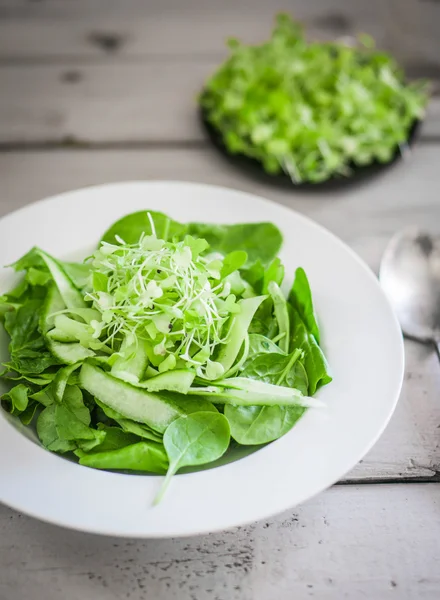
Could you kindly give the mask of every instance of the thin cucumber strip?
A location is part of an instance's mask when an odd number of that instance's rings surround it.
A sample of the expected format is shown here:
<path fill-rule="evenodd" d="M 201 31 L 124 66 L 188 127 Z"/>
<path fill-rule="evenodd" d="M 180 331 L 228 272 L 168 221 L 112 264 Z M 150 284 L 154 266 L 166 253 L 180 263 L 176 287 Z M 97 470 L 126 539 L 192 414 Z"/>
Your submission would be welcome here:
<path fill-rule="evenodd" d="M 281 350 L 288 353 L 290 341 L 290 321 L 287 307 L 287 303 L 285 298 L 276 282 L 270 281 L 268 286 L 268 290 L 274 304 L 274 312 L 278 325 L 280 338 L 278 344 Z"/>
<path fill-rule="evenodd" d="M 144 375 L 148 363 L 147 344 L 144 340 L 137 338 L 134 343 L 127 343 L 127 338 L 124 338 L 120 352 L 128 356 L 128 359 L 123 356 L 119 356 L 112 367 L 111 372 L 113 376 L 135 385 L 139 384 L 139 381 Z"/>
<path fill-rule="evenodd" d="M 51 256 L 42 250 L 38 250 L 38 253 L 45 262 L 52 276 L 60 294 L 67 308 L 77 309 L 78 308 L 86 308 L 87 305 L 81 293 L 74 285 L 72 281 L 68 276 L 59 262 Z"/>
<path fill-rule="evenodd" d="M 176 392 L 187 395 L 195 377 L 195 373 L 188 370 L 180 369 L 174 370 L 159 374 L 149 379 L 138 383 L 135 387 L 140 387 L 152 392 L 157 392 L 163 390 Z"/>
<path fill-rule="evenodd" d="M 94 352 L 91 350 L 84 347 L 78 343 L 68 343 L 56 342 L 47 337 L 46 340 L 47 346 L 51 353 L 63 363 L 68 365 L 72 365 L 75 363 L 83 361 L 88 358 L 94 356 Z"/>
<path fill-rule="evenodd" d="M 259 296 L 241 300 L 238 303 L 242 311 L 234 317 L 231 324 L 228 335 L 227 342 L 221 345 L 219 353 L 216 362 L 220 363 L 224 368 L 224 372 L 228 372 L 234 364 L 237 357 L 248 333 L 248 330 L 255 313 L 266 296 Z"/>
<path fill-rule="evenodd" d="M 51 284 L 49 287 L 40 317 L 39 327 L 43 335 L 44 335 L 55 326 L 55 315 L 65 309 L 65 304 L 55 284 Z"/>
<path fill-rule="evenodd" d="M 102 403 L 115 410 L 125 417 L 148 425 L 156 431 L 163 433 L 171 422 L 185 413 L 171 402 L 157 395 L 122 381 L 96 367 L 86 363 L 82 366 L 80 373 L 80 385 Z"/>
<path fill-rule="evenodd" d="M 242 377 L 224 379 L 213 386 L 208 386 L 204 388 L 191 388 L 189 392 L 192 395 L 200 395 L 211 400 L 214 404 L 230 404 L 240 406 L 271 406 L 275 405 L 286 406 L 318 407 L 322 407 L 323 403 L 316 399 L 305 396 L 297 389 L 284 387 Z"/>
<path fill-rule="evenodd" d="M 53 285 L 49 288 L 40 318 L 40 330 L 45 338 L 48 349 L 61 363 L 72 365 L 94 355 L 94 351 L 84 348 L 80 343 L 66 343 L 55 341 L 51 338 L 49 333 L 54 325 L 55 318 L 53 315 L 64 309 L 65 305 L 63 299 L 56 286 Z"/>

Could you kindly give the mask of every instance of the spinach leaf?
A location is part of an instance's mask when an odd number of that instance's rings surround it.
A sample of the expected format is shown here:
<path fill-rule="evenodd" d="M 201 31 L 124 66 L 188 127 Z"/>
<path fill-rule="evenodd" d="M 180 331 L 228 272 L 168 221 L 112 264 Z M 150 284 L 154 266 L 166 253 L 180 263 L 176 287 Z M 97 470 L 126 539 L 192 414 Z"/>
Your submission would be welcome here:
<path fill-rule="evenodd" d="M 305 413 L 305 408 L 297 406 L 242 406 L 226 405 L 224 413 L 229 422 L 233 439 L 243 445 L 264 444 L 279 438 L 289 431 L 297 421 Z M 272 384 L 295 388 L 307 396 L 307 378 L 304 367 L 299 360 L 299 356 L 297 352 L 287 356 L 279 352 L 267 352 L 256 355 L 249 363 L 240 375 Z"/>
<path fill-rule="evenodd" d="M 304 353 L 304 364 L 307 374 L 309 386 L 308 394 L 312 396 L 318 388 L 331 382 L 332 378 L 329 373 L 329 369 L 327 361 L 313 334 L 309 332 L 298 312 L 291 306 L 291 348 L 300 348 Z"/>
<path fill-rule="evenodd" d="M 230 428 L 227 420 L 221 413 L 207 412 L 196 412 L 186 416 L 179 417 L 169 425 L 164 435 L 163 442 L 169 461 L 169 466 L 165 480 L 154 502 L 156 505 L 162 499 L 172 477 L 181 467 L 205 464 L 220 458 L 227 450 L 230 440 Z"/>
<path fill-rule="evenodd" d="M 253 360 L 248 363 L 240 374 L 240 376 L 275 385 L 282 385 L 295 364 L 300 357 L 301 352 L 295 351 L 289 355 L 280 354 L 276 352 L 272 353 L 262 353 L 254 356 Z M 296 387 L 290 385 L 287 387 Z"/>
<path fill-rule="evenodd" d="M 241 276 L 246 282 L 250 284 L 257 294 L 262 294 L 263 292 L 264 280 L 265 268 L 263 264 L 259 258 L 253 264 L 247 267 L 243 267 L 240 271 Z"/>
<path fill-rule="evenodd" d="M 279 438 L 289 431 L 302 415 L 306 409 L 299 407 L 269 406 L 239 406 L 225 405 L 225 415 L 228 420 L 230 425 L 232 438 L 242 445 L 260 445 L 270 442 Z"/>
<path fill-rule="evenodd" d="M 270 353 L 285 354 L 272 340 L 260 334 L 249 334 L 249 349 L 248 358 L 245 365 L 252 360 L 255 356 L 259 354 Z"/>
<path fill-rule="evenodd" d="M 166 472 L 168 465 L 167 455 L 162 445 L 154 442 L 147 442 L 143 441 L 111 451 L 87 453 L 80 451 L 75 452 L 79 459 L 81 465 L 98 469 L 125 470 L 143 471 L 162 474 Z"/>
<path fill-rule="evenodd" d="M 144 210 L 126 215 L 114 223 L 104 234 L 101 241 L 107 242 L 113 244 L 116 242 L 115 236 L 118 236 L 128 244 L 134 244 L 138 242 L 142 234 L 151 235 L 152 231 L 150 221 L 148 215 L 149 213 L 153 221 L 157 237 L 161 239 L 170 240 L 174 238 L 183 239 L 188 230 L 188 225 L 178 223 L 161 212 Z"/>
<path fill-rule="evenodd" d="M 200 237 L 207 240 L 212 251 L 217 251 L 224 255 L 237 250 L 241 250 L 247 252 L 247 259 L 246 266 L 250 266 L 258 260 L 265 265 L 269 264 L 277 255 L 282 245 L 282 236 L 278 228 L 273 223 L 254 223 L 227 225 L 219 225 L 199 223 L 190 223 L 188 227 L 189 233 L 196 237 Z"/>
<path fill-rule="evenodd" d="M 318 345 L 320 341 L 320 336 L 316 313 L 314 308 L 310 286 L 304 269 L 298 268 L 295 273 L 295 278 L 289 297 L 289 302 L 299 314 L 307 329 L 315 338 Z"/>

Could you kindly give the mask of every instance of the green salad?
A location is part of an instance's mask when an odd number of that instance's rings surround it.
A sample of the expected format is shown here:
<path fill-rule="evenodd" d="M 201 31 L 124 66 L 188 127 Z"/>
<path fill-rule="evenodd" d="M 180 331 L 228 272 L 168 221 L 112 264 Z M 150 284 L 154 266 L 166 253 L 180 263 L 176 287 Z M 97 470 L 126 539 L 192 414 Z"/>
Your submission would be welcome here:
<path fill-rule="evenodd" d="M 33 427 L 45 449 L 76 458 L 81 465 L 101 469 L 167 474 L 157 500 L 161 498 L 172 475 L 185 466 L 196 466 L 216 461 L 235 445 L 260 445 L 273 441 L 289 431 L 307 408 L 321 404 L 312 397 L 318 388 L 332 381 L 320 343 L 319 329 L 306 273 L 299 267 L 287 299 L 281 290 L 285 269 L 277 256 L 283 240 L 279 231 L 271 222 L 219 226 L 199 223 L 180 224 L 160 212 L 144 211 L 126 215 L 106 231 L 95 252 L 82 263 L 64 262 L 35 247 L 11 266 L 23 275 L 17 286 L 1 297 L 0 314 L 9 339 L 9 360 L 3 364 L 2 378 L 10 383 L 10 390 L 2 396 L 2 406 L 25 425 Z"/>
<path fill-rule="evenodd" d="M 426 81 L 407 83 L 403 72 L 389 54 L 375 49 L 373 40 L 367 36 L 360 36 L 356 48 L 335 42 L 309 42 L 304 36 L 301 25 L 286 15 L 279 15 L 271 39 L 260 46 L 247 46 L 235 40 L 229 41 L 231 55 L 206 82 L 200 100 L 204 118 L 216 130 L 229 153 L 243 155 L 260 163 L 269 174 L 285 173 L 296 183 L 307 182 L 318 183 L 333 177 L 350 176 L 353 166 L 362 166 L 375 162 L 388 163 L 405 143 L 415 122 L 423 118 L 428 98 Z"/>

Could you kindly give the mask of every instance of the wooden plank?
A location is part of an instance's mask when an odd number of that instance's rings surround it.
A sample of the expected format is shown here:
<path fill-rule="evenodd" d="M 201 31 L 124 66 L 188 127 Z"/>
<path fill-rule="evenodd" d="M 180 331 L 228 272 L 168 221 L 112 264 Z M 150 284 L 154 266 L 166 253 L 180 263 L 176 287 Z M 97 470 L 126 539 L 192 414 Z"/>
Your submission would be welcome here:
<path fill-rule="evenodd" d="M 269 3 L 264 0 L 188 0 L 184 4 L 178 0 L 126 0 L 122 3 L 105 0 L 78 0 L 74 2 L 47 0 L 43 2 L 30 2 L 26 0 L 1 0 L 0 5 L 0 55 L 3 61 L 32 60 L 59 60 L 63 58 L 97 58 L 118 55 L 124 57 L 177 55 L 204 56 L 208 54 L 223 55 L 225 37 L 238 36 L 251 43 L 258 42 L 268 36 L 274 14 L 286 10 L 305 23 L 311 37 L 332 38 L 366 31 L 375 37 L 379 46 L 392 50 L 398 59 L 408 65 L 429 64 L 439 65 L 437 21 L 440 17 L 440 7 L 437 3 L 414 0 L 372 0 L 368 2 L 345 0 L 273 0 Z"/>
<path fill-rule="evenodd" d="M 326 600 L 362 600 L 366 598 L 385 600 L 433 599 L 440 597 L 440 580 L 438 569 L 440 558 L 440 488 L 440 484 L 335 487 L 298 508 L 262 522 L 223 533 L 184 539 L 141 541 L 93 536 L 64 530 L 44 524 L 0 507 L 0 597 L 6 600 L 54 600 L 113 599 L 148 600 L 158 598 L 169 600 L 299 600 L 315 598 Z"/>
<path fill-rule="evenodd" d="M 395 230 L 417 223 L 422 227 L 440 230 L 440 211 L 438 199 L 438 165 L 440 148 L 434 144 L 417 147 L 410 162 L 401 164 L 368 185 L 348 190 L 323 194 L 315 193 L 300 193 L 271 186 L 249 179 L 223 160 L 213 149 L 187 150 L 170 150 L 158 148 L 135 151 L 67 151 L 0 154 L 0 179 L 2 183 L 0 210 L 2 214 L 45 196 L 88 185 L 121 180 L 138 179 L 183 179 L 223 185 L 257 193 L 308 215 L 341 237 L 377 271 L 382 253 L 388 240 Z M 348 480 L 380 480 L 410 478 L 436 478 L 440 469 L 439 429 L 440 419 L 440 404 L 438 400 L 440 385 L 440 371 L 436 357 L 430 349 L 408 341 L 406 345 L 407 362 L 404 392 L 392 421 L 381 439 L 360 465 L 347 476 Z"/>
<path fill-rule="evenodd" d="M 206 79 L 215 69 L 218 63 L 214 60 L 195 62 L 176 59 L 171 62 L 157 62 L 141 64 L 92 64 L 0 66 L 0 88 L 2 92 L 0 103 L 0 144 L 61 143 L 73 139 L 81 144 L 98 143 L 137 142 L 154 140 L 171 141 L 182 140 L 191 141 L 204 139 L 204 133 L 198 123 L 197 112 L 197 97 Z M 423 129 L 423 135 L 428 137 L 440 135 L 440 98 L 432 103 L 428 118 Z"/>

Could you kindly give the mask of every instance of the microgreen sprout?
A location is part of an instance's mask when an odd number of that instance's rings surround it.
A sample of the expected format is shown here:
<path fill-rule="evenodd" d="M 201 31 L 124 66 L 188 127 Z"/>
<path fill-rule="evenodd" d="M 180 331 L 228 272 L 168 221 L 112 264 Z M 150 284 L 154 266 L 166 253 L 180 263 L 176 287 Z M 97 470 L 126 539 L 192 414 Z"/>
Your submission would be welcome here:
<path fill-rule="evenodd" d="M 374 161 L 389 162 L 406 141 L 414 122 L 423 118 L 428 98 L 427 84 L 423 81 L 407 82 L 403 72 L 389 54 L 375 49 L 373 40 L 367 35 L 360 36 L 353 47 L 340 42 L 308 42 L 300 26 L 287 15 L 279 15 L 270 41 L 258 46 L 247 46 L 234 40 L 229 43 L 231 55 L 207 81 L 200 99 L 204 117 L 219 134 L 229 154 L 241 154 L 259 161 L 267 172 L 273 174 L 285 173 L 295 182 L 320 182 L 334 176 L 349 176 L 353 165 L 366 165 Z"/>
<path fill-rule="evenodd" d="M 156 364 L 162 364 L 162 369 L 175 367 L 177 361 L 184 362 L 186 367 L 195 367 L 199 375 L 214 379 L 223 375 L 219 365 L 212 359 L 216 346 L 225 342 L 227 334 L 225 325 L 231 315 L 240 311 L 234 295 L 229 293 L 230 284 L 221 278 L 220 273 L 223 263 L 221 259 L 207 256 L 208 242 L 187 235 L 183 241 L 165 241 L 156 237 L 154 224 L 151 218 L 152 235 L 142 235 L 137 244 L 126 244 L 120 237 L 117 244 L 103 243 L 90 259 L 93 272 L 92 282 L 93 290 L 86 293 L 86 300 L 93 301 L 93 307 L 101 314 L 101 323 L 94 320 L 91 324 L 94 336 L 117 349 L 124 338 L 132 340 L 141 339 L 150 343 Z"/>

